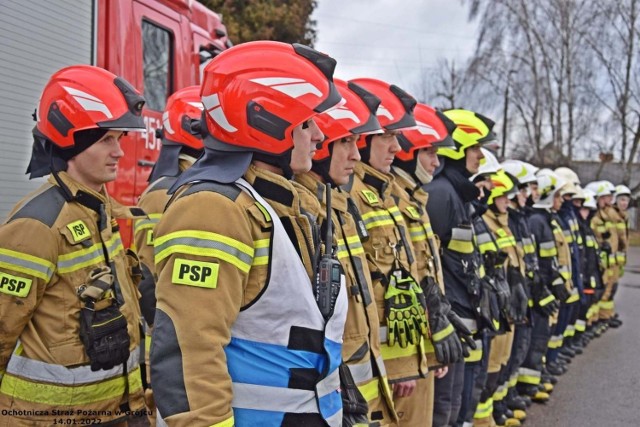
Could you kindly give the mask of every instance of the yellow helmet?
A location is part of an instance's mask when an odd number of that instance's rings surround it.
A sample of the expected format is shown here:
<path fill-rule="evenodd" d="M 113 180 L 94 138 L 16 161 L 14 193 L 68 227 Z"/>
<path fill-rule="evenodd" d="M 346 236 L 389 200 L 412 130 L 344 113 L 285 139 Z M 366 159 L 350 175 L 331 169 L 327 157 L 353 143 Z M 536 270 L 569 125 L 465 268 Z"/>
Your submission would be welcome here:
<path fill-rule="evenodd" d="M 492 205 L 495 199 L 499 197 L 504 196 L 510 197 L 517 193 L 517 189 L 512 179 L 502 170 L 501 170 L 496 173 L 491 175 L 490 179 L 493 185 L 487 204 Z"/>
<path fill-rule="evenodd" d="M 455 143 L 455 147 L 443 147 L 438 149 L 438 155 L 457 160 L 464 158 L 466 149 L 476 145 L 484 145 L 493 142 L 497 140 L 495 133 L 492 130 L 495 124 L 492 120 L 486 117 L 472 111 L 460 109 L 444 111 L 444 114 L 457 125 L 452 135 L 452 137 Z"/>

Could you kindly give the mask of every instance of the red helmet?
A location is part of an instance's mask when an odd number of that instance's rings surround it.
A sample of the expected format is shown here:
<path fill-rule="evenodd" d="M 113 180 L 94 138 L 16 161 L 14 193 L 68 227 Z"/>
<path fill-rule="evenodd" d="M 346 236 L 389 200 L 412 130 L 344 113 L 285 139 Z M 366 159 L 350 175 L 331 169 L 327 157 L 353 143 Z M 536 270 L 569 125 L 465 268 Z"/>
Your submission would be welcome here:
<path fill-rule="evenodd" d="M 315 117 L 316 122 L 326 137 L 321 146 L 315 153 L 314 160 L 318 161 L 327 158 L 330 154 L 329 147 L 330 143 L 350 135 L 381 133 L 382 128 L 375 114 L 381 100 L 355 83 L 334 79 L 334 82 L 345 102 L 338 107 Z"/>
<path fill-rule="evenodd" d="M 220 150 L 235 151 L 230 145 L 249 151 L 256 151 L 278 155 L 293 147 L 292 132 L 293 128 L 341 102 L 341 97 L 332 81 L 336 60 L 311 48 L 297 44 L 288 44 L 271 41 L 256 41 L 241 44 L 222 52 L 205 67 L 202 85 L 201 95 L 206 113 L 206 124 L 209 135 L 204 140 L 206 146 Z"/>
<path fill-rule="evenodd" d="M 191 86 L 179 90 L 174 93 L 168 98 L 166 108 L 162 118 L 162 136 L 170 142 L 181 144 L 200 151 L 203 147 L 203 143 L 199 131 L 199 124 L 202 114 L 203 107 L 200 96 L 200 86 Z"/>
<path fill-rule="evenodd" d="M 76 144 L 74 137 L 77 132 L 91 129 L 114 130 L 141 130 L 146 129 L 141 114 L 145 99 L 125 80 L 102 68 L 86 65 L 75 65 L 60 70 L 53 75 L 43 90 L 36 113 L 36 130 L 59 148 L 70 149 Z"/>
<path fill-rule="evenodd" d="M 413 110 L 417 102 L 413 97 L 397 86 L 389 84 L 379 80 L 370 78 L 358 78 L 350 81 L 358 84 L 368 91 L 380 98 L 381 102 L 376 112 L 377 118 L 384 129 L 388 131 L 399 131 L 411 128 L 417 126 L 413 117 Z M 358 147 L 363 149 L 366 145 L 366 140 L 364 134 L 358 142 Z"/>
<path fill-rule="evenodd" d="M 432 147 L 454 147 L 454 142 L 451 135 L 457 126 L 440 111 L 430 106 L 424 104 L 418 103 L 414 110 L 414 117 L 417 125 L 415 129 L 405 130 L 398 138 L 402 150 L 396 153 L 396 157 L 403 161 L 408 161 L 414 158 L 416 150 Z"/>

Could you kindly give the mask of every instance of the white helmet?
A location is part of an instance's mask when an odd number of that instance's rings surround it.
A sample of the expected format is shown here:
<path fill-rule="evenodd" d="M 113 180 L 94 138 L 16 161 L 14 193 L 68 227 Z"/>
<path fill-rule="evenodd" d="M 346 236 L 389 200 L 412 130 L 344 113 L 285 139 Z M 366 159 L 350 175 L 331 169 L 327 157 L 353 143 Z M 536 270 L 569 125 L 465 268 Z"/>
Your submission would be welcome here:
<path fill-rule="evenodd" d="M 480 161 L 480 165 L 477 173 L 471 176 L 470 180 L 474 181 L 476 177 L 482 175 L 487 177 L 496 173 L 501 170 L 501 166 L 496 157 L 491 151 L 485 148 L 481 148 L 484 158 Z"/>
<path fill-rule="evenodd" d="M 578 191 L 580 183 L 580 181 L 577 175 L 574 171 L 569 168 L 565 167 L 556 168 L 554 172 L 560 177 L 567 183 L 562 190 L 562 195 L 569 194 L 575 195 Z"/>
<path fill-rule="evenodd" d="M 585 190 L 582 190 L 585 197 L 584 196 L 584 201 L 582 206 L 591 210 L 597 210 L 597 206 L 595 194 L 592 190 L 588 189 L 583 189 Z"/>
<path fill-rule="evenodd" d="M 595 181 L 588 184 L 585 188 L 586 189 L 590 190 L 594 193 L 596 198 L 603 196 L 609 195 L 613 195 L 615 191 L 615 187 L 608 181 L 601 180 L 603 181 Z"/>
<path fill-rule="evenodd" d="M 538 190 L 540 194 L 540 198 L 533 205 L 534 208 L 541 208 L 548 209 L 552 208 L 555 195 L 566 183 L 566 182 L 552 171 L 548 170 L 550 172 L 544 172 L 538 175 Z"/>
<path fill-rule="evenodd" d="M 543 169 L 538 169 L 536 172 L 536 176 L 539 177 L 543 176 L 547 176 L 551 174 L 554 174 L 553 170 L 552 170 L 549 168 L 541 168 Z"/>
<path fill-rule="evenodd" d="M 538 168 L 531 164 L 523 161 L 517 160 L 506 160 L 501 163 L 502 168 L 508 173 L 516 178 L 521 185 L 528 184 L 532 182 L 536 182 L 537 178 L 535 174 Z"/>
<path fill-rule="evenodd" d="M 578 185 L 575 186 L 575 191 L 573 194 L 572 199 L 577 200 L 584 200 L 586 197 L 585 191 Z"/>
<path fill-rule="evenodd" d="M 615 192 L 614 197 L 616 200 L 618 196 L 625 195 L 631 197 L 631 190 L 626 186 L 622 184 L 615 186 Z"/>

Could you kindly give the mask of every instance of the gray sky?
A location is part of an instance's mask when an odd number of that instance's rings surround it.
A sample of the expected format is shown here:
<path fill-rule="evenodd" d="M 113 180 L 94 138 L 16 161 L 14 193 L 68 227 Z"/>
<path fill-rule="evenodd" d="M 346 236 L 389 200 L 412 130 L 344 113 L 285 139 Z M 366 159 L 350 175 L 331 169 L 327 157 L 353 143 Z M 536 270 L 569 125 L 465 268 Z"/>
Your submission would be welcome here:
<path fill-rule="evenodd" d="M 334 57 L 338 63 L 335 75 L 339 78 L 373 77 L 395 84 L 410 92 L 421 88 L 421 73 L 433 71 L 438 58 L 454 59 L 461 63 L 472 54 L 475 45 L 476 25 L 467 22 L 468 10 L 457 0 L 319 0 L 313 17 L 317 22 L 317 40 L 315 48 Z"/>

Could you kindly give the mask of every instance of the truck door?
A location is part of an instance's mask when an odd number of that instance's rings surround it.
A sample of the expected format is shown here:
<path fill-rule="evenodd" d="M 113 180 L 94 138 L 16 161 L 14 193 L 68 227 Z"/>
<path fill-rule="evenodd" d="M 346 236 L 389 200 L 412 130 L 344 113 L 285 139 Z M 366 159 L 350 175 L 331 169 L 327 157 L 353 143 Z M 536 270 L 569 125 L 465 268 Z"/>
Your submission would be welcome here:
<path fill-rule="evenodd" d="M 146 131 L 140 134 L 131 134 L 131 140 L 122 144 L 125 155 L 120 162 L 118 180 L 110 186 L 109 192 L 122 203 L 134 206 L 148 184 L 148 177 L 159 154 L 161 144 L 160 139 L 156 137 L 156 130 L 162 127 L 161 117 L 168 98 L 180 84 L 176 65 L 182 58 L 182 52 L 190 47 L 183 46 L 184 42 L 181 32 L 181 15 L 175 10 L 171 9 L 155 0 L 134 0 L 132 4 L 133 8 L 133 24 L 130 28 L 131 36 L 126 38 L 126 42 L 129 59 L 125 58 L 128 63 L 125 67 L 130 74 L 128 78 L 144 95 L 146 102 L 142 115 L 146 126 Z M 131 241 L 132 231 L 130 221 L 121 224 L 123 240 L 126 246 Z"/>

